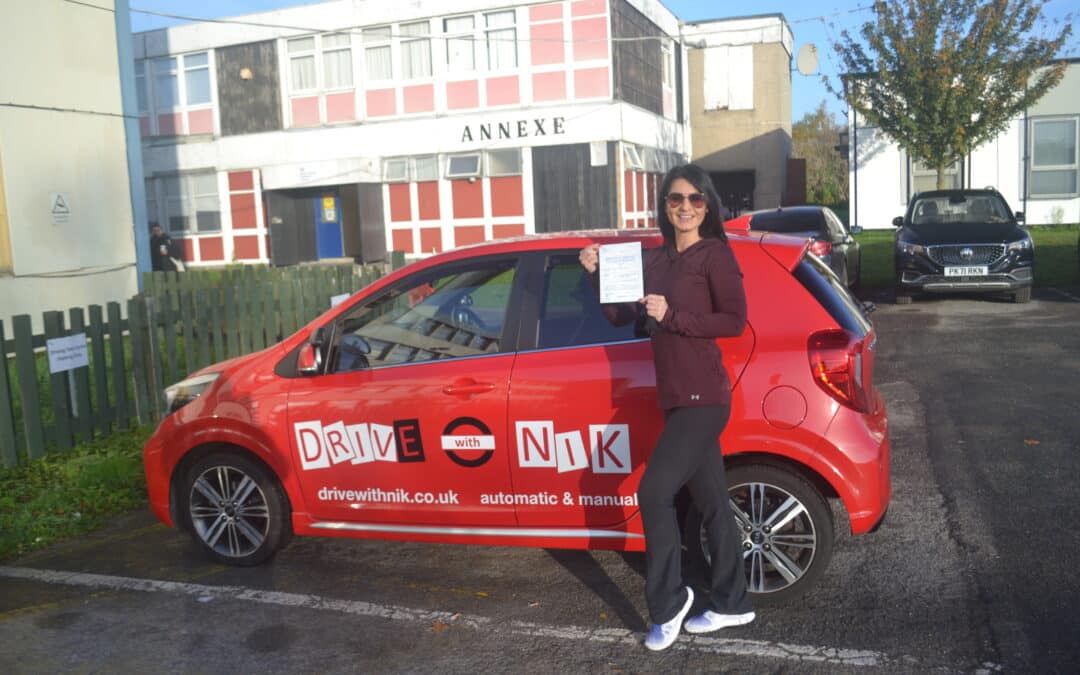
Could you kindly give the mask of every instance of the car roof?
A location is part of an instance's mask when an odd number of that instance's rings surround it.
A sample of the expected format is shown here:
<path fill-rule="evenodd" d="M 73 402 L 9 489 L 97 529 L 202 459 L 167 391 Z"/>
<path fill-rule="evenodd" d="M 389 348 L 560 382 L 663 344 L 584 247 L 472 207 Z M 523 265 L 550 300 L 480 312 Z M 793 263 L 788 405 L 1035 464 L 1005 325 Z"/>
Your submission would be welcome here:
<path fill-rule="evenodd" d="M 920 192 L 914 195 L 913 199 L 943 197 L 948 197 L 958 195 L 969 196 L 1001 196 L 997 190 L 990 188 L 979 189 L 965 188 L 950 189 L 932 190 Z"/>

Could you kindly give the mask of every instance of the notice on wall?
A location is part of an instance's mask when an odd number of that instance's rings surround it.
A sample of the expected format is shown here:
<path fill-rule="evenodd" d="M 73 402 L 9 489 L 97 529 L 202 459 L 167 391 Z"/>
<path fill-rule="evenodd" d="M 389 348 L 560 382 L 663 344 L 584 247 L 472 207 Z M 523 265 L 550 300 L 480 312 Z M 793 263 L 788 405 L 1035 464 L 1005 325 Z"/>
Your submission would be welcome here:
<path fill-rule="evenodd" d="M 88 366 L 88 351 L 85 333 L 78 333 L 66 337 L 47 339 L 46 344 L 50 373 L 54 374 L 82 367 Z"/>
<path fill-rule="evenodd" d="M 70 201 L 66 193 L 50 193 L 50 204 L 49 202 L 51 221 L 53 225 L 67 224 L 70 220 L 71 216 L 71 212 Z"/>

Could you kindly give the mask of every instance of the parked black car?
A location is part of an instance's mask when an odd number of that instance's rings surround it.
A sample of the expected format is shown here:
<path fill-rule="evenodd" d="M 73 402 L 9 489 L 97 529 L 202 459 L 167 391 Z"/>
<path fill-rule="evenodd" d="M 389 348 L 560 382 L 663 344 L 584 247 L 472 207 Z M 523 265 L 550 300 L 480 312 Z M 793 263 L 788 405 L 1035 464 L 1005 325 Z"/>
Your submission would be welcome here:
<path fill-rule="evenodd" d="M 1034 249 L 1031 237 L 1020 225 L 1024 214 L 1012 212 L 1005 199 L 994 189 L 956 189 L 923 192 L 913 196 L 904 216 L 893 219 L 897 229 L 895 241 L 896 297 L 897 304 L 910 303 L 915 293 L 982 292 L 1007 292 L 1018 303 L 1029 302 L 1034 276 Z"/>
<path fill-rule="evenodd" d="M 809 250 L 825 262 L 846 286 L 857 287 L 861 271 L 861 247 L 852 235 L 863 231 L 858 227 L 848 229 L 832 210 L 826 207 L 809 205 L 784 207 L 775 209 L 751 212 L 749 225 L 750 229 L 802 236 L 814 239 Z"/>

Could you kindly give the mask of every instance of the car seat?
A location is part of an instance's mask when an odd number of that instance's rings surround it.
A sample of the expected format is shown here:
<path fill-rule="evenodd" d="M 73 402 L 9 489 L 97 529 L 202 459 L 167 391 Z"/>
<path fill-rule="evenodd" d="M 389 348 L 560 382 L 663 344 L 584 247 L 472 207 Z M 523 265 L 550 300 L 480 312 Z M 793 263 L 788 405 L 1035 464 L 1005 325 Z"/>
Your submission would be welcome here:
<path fill-rule="evenodd" d="M 936 202 L 932 201 L 926 201 L 920 205 L 919 213 L 916 219 L 917 223 L 929 223 L 938 221 L 939 213 Z"/>

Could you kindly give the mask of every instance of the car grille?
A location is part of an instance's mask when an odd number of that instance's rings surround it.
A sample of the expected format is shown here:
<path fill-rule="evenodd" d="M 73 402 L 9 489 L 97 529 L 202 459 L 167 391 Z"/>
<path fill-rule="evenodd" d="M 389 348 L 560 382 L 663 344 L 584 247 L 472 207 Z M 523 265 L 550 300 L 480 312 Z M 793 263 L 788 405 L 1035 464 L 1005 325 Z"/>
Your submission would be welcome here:
<path fill-rule="evenodd" d="M 992 265 L 1005 256 L 1006 247 L 1002 244 L 975 244 L 971 245 L 940 245 L 927 247 L 927 251 L 931 260 L 940 265 Z M 970 256 L 962 255 L 962 251 L 971 250 Z"/>

